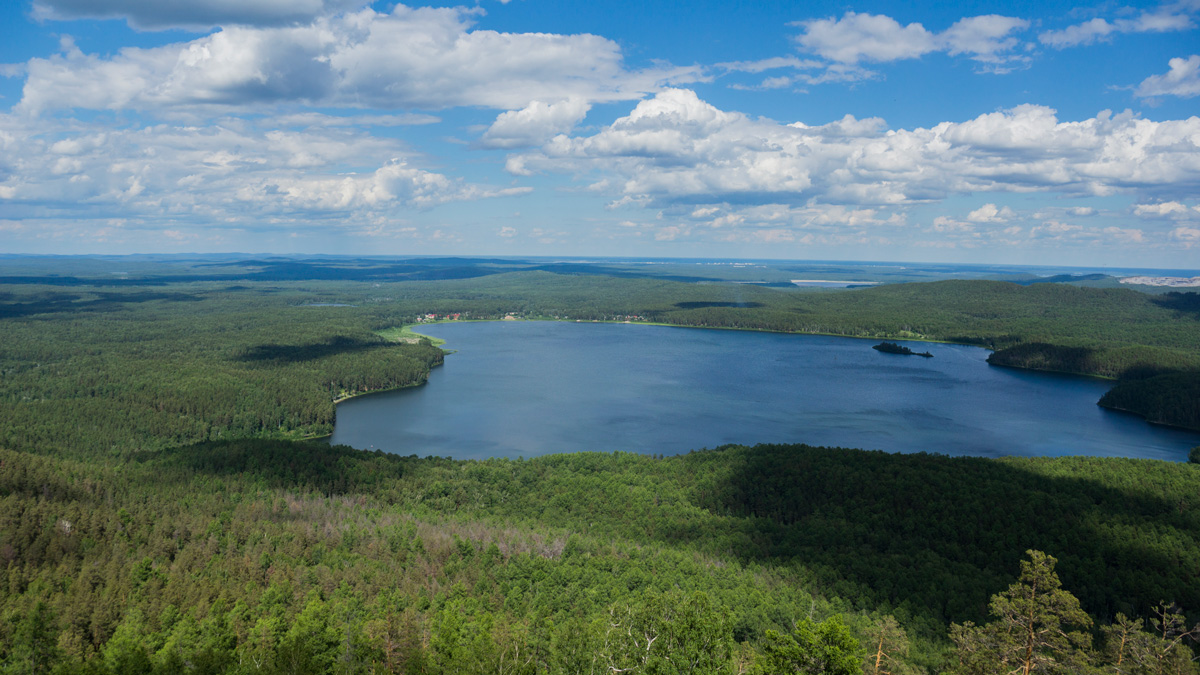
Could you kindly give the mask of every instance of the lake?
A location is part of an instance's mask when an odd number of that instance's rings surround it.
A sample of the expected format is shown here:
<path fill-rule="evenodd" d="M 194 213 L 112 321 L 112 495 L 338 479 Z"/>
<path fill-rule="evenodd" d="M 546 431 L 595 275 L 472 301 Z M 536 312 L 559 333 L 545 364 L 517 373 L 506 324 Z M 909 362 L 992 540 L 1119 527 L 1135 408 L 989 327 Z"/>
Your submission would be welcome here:
<path fill-rule="evenodd" d="M 1112 383 L 1095 379 L 991 367 L 985 362 L 989 351 L 971 346 L 902 342 L 935 358 L 885 354 L 871 348 L 878 340 L 618 324 L 510 321 L 435 324 L 417 330 L 446 340 L 451 353 L 424 386 L 354 398 L 339 404 L 332 443 L 399 453 L 460 458 L 529 457 L 558 452 L 617 450 L 669 454 L 727 444 L 794 443 L 957 455 L 1083 455 L 1135 457 L 1184 461 L 1189 448 L 1200 444 L 1200 434 L 1151 425 L 1134 416 L 1101 408 L 1095 404 Z"/>

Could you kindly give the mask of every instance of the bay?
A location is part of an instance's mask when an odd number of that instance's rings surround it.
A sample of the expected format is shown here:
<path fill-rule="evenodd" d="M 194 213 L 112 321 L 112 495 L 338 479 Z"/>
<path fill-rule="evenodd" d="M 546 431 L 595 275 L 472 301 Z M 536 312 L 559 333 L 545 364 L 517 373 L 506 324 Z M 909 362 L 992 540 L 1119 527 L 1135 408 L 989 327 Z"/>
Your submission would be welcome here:
<path fill-rule="evenodd" d="M 988 351 L 977 347 L 908 342 L 917 351 L 931 351 L 935 358 L 886 354 L 871 348 L 878 340 L 625 324 L 505 321 L 429 325 L 418 330 L 448 341 L 444 348 L 455 350 L 424 386 L 354 398 L 339 404 L 332 443 L 399 453 L 473 459 L 493 457 L 532 457 L 554 452 L 613 451 L 672 454 L 727 444 L 790 443 L 977 456 L 1023 455 L 1028 456 L 1090 455 L 1185 460 L 1189 448 L 1200 444 L 1200 434 L 1153 425 L 1131 415 L 1101 408 L 1095 404 L 1112 383 L 1091 378 L 998 368 L 986 364 Z"/>

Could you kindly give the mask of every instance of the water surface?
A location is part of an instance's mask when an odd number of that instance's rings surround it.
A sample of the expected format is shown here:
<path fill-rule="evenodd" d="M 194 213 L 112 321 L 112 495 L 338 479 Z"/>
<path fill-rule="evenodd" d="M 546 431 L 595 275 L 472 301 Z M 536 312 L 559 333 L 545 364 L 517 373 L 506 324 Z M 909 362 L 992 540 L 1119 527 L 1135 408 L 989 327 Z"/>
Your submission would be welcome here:
<path fill-rule="evenodd" d="M 1050 456 L 1075 454 L 1185 460 L 1188 448 L 1200 444 L 1200 434 L 1151 425 L 1131 415 L 1103 409 L 1095 404 L 1112 382 L 988 366 L 984 348 L 905 342 L 935 358 L 884 354 L 871 348 L 874 340 L 637 325 L 512 321 L 438 324 L 420 330 L 447 340 L 446 348 L 455 350 L 421 387 L 356 398 L 339 404 L 332 442 L 399 453 L 463 458 L 528 457 L 557 452 L 620 450 L 669 454 L 732 443 L 778 442 L 959 455 L 1007 455 Z"/>

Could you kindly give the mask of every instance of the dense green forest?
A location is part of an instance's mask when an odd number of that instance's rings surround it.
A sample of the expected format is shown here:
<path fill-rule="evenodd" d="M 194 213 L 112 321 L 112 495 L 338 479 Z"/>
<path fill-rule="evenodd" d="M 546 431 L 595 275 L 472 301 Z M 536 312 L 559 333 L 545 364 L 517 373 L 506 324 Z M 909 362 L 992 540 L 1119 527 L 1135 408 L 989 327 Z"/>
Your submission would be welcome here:
<path fill-rule="evenodd" d="M 306 440 L 330 433 L 337 399 L 358 393 L 420 384 L 442 360 L 441 349 L 393 330 L 429 317 L 619 320 L 897 339 L 947 340 L 992 347 L 996 364 L 1119 377 L 1105 404 L 1178 425 L 1197 419 L 1198 317 L 1192 295 L 975 280 L 893 285 L 834 292 L 723 283 L 673 270 L 669 278 L 559 266 L 513 270 L 508 262 L 416 264 L 373 261 L 169 268 L 130 260 L 131 275 L 99 266 L 84 274 L 9 275 L 0 286 L 0 670 L 15 673 L 342 673 L 1013 672 L 1196 673 L 1193 628 L 1200 611 L 1200 464 L 1082 458 L 993 460 L 788 446 L 726 447 L 667 458 L 626 453 L 553 455 L 531 460 L 469 461 L 363 452 Z M 1035 644 L 1016 639 L 1023 632 L 1066 636 Z"/>
<path fill-rule="evenodd" d="M 1105 672 L 1195 673 L 1185 658 L 1169 670 L 1112 671 L 1110 628 L 1124 617 L 1152 617 L 1161 600 L 1200 607 L 1200 465 L 1088 458 L 988 460 L 789 446 L 732 447 L 663 458 L 628 453 L 553 455 L 531 461 L 422 459 L 290 441 L 243 440 L 140 453 L 110 465 L 10 452 L 1 454 L 0 553 L 6 563 L 0 634 L 12 672 L 28 672 L 31 643 L 64 672 L 609 672 L 609 666 L 634 667 L 639 646 L 626 628 L 661 633 L 676 646 L 649 654 L 660 661 L 691 650 L 713 661 L 697 671 L 663 662 L 630 672 L 732 672 L 770 664 L 781 636 L 833 630 L 839 646 L 859 664 L 885 627 L 908 648 L 891 656 L 903 672 L 952 670 L 964 652 L 947 638 L 948 622 L 988 626 L 992 598 L 1013 584 L 1026 549 L 1057 551 L 1061 581 L 1081 608 L 1074 622 L 1099 627 L 1064 652 Z M 1138 629 L 1144 649 L 1183 654 L 1188 644 Z"/>

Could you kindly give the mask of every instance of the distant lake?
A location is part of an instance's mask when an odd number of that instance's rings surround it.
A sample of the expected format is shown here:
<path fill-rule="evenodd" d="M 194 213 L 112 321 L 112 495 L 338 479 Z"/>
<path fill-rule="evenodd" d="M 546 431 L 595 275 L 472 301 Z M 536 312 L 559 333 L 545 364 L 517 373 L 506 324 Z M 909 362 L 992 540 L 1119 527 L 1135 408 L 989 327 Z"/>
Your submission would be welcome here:
<path fill-rule="evenodd" d="M 793 443 L 957 455 L 1086 455 L 1135 457 L 1184 461 L 1189 448 L 1200 444 L 1200 434 L 1150 425 L 1137 417 L 1101 408 L 1095 404 L 1112 383 L 1088 378 L 989 367 L 985 349 L 957 345 L 902 343 L 935 354 L 933 358 L 887 354 L 871 349 L 876 340 L 639 325 L 512 321 L 438 324 L 418 329 L 446 340 L 445 348 L 454 350 L 424 386 L 356 398 L 339 404 L 332 442 L 404 454 L 448 456 L 456 458 L 529 457 L 558 452 L 618 450 L 670 454 L 726 444 Z"/>

